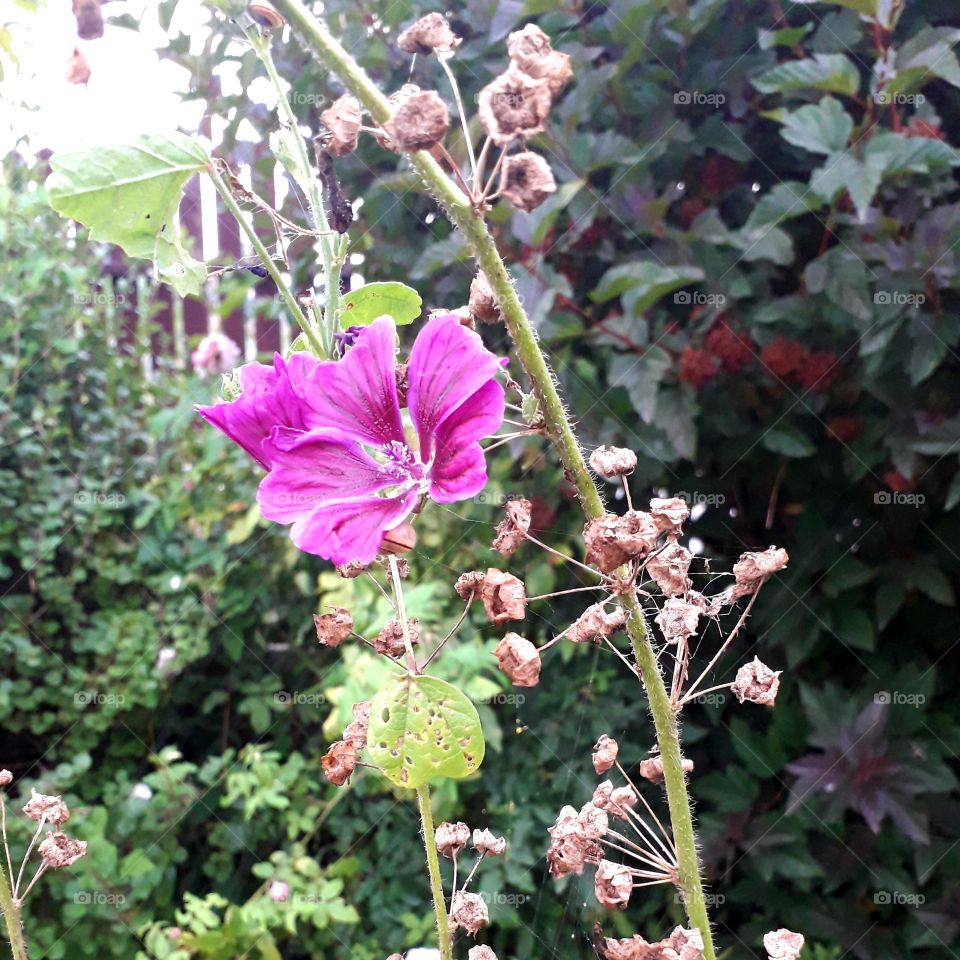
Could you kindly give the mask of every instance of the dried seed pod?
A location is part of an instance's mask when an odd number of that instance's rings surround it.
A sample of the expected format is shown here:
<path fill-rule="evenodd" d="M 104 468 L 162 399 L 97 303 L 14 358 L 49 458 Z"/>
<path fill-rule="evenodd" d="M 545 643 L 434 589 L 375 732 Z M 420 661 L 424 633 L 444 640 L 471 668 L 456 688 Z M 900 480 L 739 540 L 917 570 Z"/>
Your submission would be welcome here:
<path fill-rule="evenodd" d="M 502 314 L 489 282 L 484 273 L 479 272 L 471 282 L 468 309 L 476 321 L 483 324 L 490 324 L 502 321 Z"/>
<path fill-rule="evenodd" d="M 462 574 L 457 580 L 454 588 L 462 600 L 472 600 L 481 596 L 482 588 L 486 578 L 486 574 L 482 571 L 473 571 Z"/>
<path fill-rule="evenodd" d="M 496 528 L 496 536 L 492 544 L 492 548 L 505 556 L 510 556 L 518 549 L 530 527 L 532 506 L 531 501 L 524 499 L 510 499 L 505 505 L 506 518 L 499 523 Z"/>
<path fill-rule="evenodd" d="M 435 828 L 435 842 L 439 852 L 442 856 L 455 859 L 465 847 L 470 838 L 470 829 L 465 822 L 442 822 Z"/>
<path fill-rule="evenodd" d="M 29 819 L 39 822 L 49 823 L 60 827 L 70 819 L 69 809 L 60 796 L 54 796 L 44 795 L 31 788 L 31 798 L 23 808 L 23 812 Z"/>
<path fill-rule="evenodd" d="M 629 475 L 633 472 L 637 464 L 637 455 L 629 449 L 610 446 L 600 446 L 591 453 L 589 460 L 591 469 L 598 475 L 606 479 Z"/>
<path fill-rule="evenodd" d="M 344 729 L 342 736 L 343 740 L 352 744 L 358 756 L 366 746 L 369 725 L 371 705 L 371 701 L 361 701 L 352 706 L 353 721 Z"/>
<path fill-rule="evenodd" d="M 362 123 L 361 104 L 355 97 L 345 94 L 339 98 L 327 109 L 320 114 L 320 119 L 329 132 L 329 137 L 324 140 L 324 146 L 331 155 L 340 157 L 353 152 L 358 146 Z"/>
<path fill-rule="evenodd" d="M 468 960 L 497 960 L 496 954 L 489 946 L 483 945 L 477 945 L 469 949 L 468 954 Z"/>
<path fill-rule="evenodd" d="M 397 618 L 391 618 L 373 641 L 373 646 L 376 652 L 390 657 L 397 658 L 405 654 L 405 645 L 402 624 Z M 411 645 L 415 645 L 419 642 L 420 622 L 418 618 L 409 618 L 407 622 Z"/>
<path fill-rule="evenodd" d="M 43 841 L 39 844 L 38 851 L 44 864 L 49 868 L 55 869 L 70 866 L 87 853 L 87 843 L 72 838 L 58 831 L 59 832 L 48 832 Z"/>
<path fill-rule="evenodd" d="M 787 566 L 789 558 L 786 550 L 772 546 L 761 552 L 748 552 L 743 554 L 733 567 L 735 582 L 731 594 L 731 600 L 754 593 L 772 574 L 781 570 Z"/>
<path fill-rule="evenodd" d="M 704 947 L 702 938 L 697 928 L 685 929 L 678 926 L 667 938 L 650 944 L 640 935 L 622 939 L 605 939 L 603 945 L 604 960 L 667 960 L 702 960 Z"/>
<path fill-rule="evenodd" d="M 741 704 L 748 701 L 753 703 L 770 706 L 774 705 L 779 686 L 779 677 L 783 671 L 774 671 L 768 667 L 755 657 L 751 663 L 745 664 L 739 669 L 731 689 Z"/>
<path fill-rule="evenodd" d="M 522 30 L 511 33 L 507 41 L 508 52 L 514 68 L 536 79 L 546 81 L 553 95 L 557 94 L 572 76 L 572 69 L 569 55 L 554 51 L 549 37 L 535 24 L 528 24 Z"/>
<path fill-rule="evenodd" d="M 604 733 L 598 740 L 593 749 L 592 760 L 595 771 L 599 774 L 604 773 L 612 767 L 616 761 L 619 750 L 618 742 Z"/>
<path fill-rule="evenodd" d="M 595 879 L 595 892 L 598 902 L 607 907 L 623 907 L 627 905 L 633 888 L 633 879 L 629 867 L 606 860 L 602 860 L 598 866 Z"/>
<path fill-rule="evenodd" d="M 764 947 L 768 955 L 769 960 L 798 960 L 805 941 L 804 935 L 792 932 L 785 928 L 780 929 L 766 933 L 763 939 Z"/>
<path fill-rule="evenodd" d="M 458 891 L 454 894 L 451 904 L 450 919 L 454 929 L 461 927 L 473 936 L 490 921 L 487 905 L 480 895 Z"/>
<path fill-rule="evenodd" d="M 428 149 L 443 140 L 449 125 L 449 113 L 446 105 L 435 91 L 420 91 L 409 96 L 395 112 L 384 127 L 396 150 L 408 153 Z"/>
<path fill-rule="evenodd" d="M 313 618 L 316 630 L 317 639 L 320 644 L 332 648 L 336 648 L 352 634 L 354 623 L 352 616 L 344 607 L 333 607 L 330 613 L 319 615 L 315 614 Z"/>
<path fill-rule="evenodd" d="M 442 308 L 436 308 L 429 311 L 427 317 L 428 321 L 444 316 L 452 315 L 456 317 L 462 325 L 472 330 L 475 329 L 475 320 L 469 306 L 466 305 L 452 309 Z"/>
<path fill-rule="evenodd" d="M 358 563 L 357 561 L 351 561 L 345 564 L 336 565 L 336 570 L 339 576 L 345 579 L 354 579 L 360 576 L 370 565 Z"/>
<path fill-rule="evenodd" d="M 682 525 L 689 516 L 689 507 L 685 500 L 678 498 L 655 498 L 650 501 L 650 514 L 659 530 L 668 534 L 668 539 L 675 540 L 681 532 Z"/>
<path fill-rule="evenodd" d="M 589 521 L 584 528 L 587 562 L 595 564 L 602 572 L 610 573 L 629 559 L 645 556 L 655 548 L 659 532 L 651 516 L 645 512 L 632 510 L 622 516 L 607 514 Z"/>
<path fill-rule="evenodd" d="M 629 815 L 626 809 L 632 809 L 639 802 L 639 797 L 632 787 L 628 785 L 613 790 L 610 795 L 607 809 L 610 814 L 621 819 L 627 819 Z"/>
<path fill-rule="evenodd" d="M 692 583 L 687 574 L 693 558 L 691 552 L 674 541 L 646 560 L 645 571 L 656 583 L 663 595 L 668 598 L 687 594 L 691 587 Z"/>
<path fill-rule="evenodd" d="M 626 620 L 623 610 L 619 607 L 611 613 L 605 612 L 603 603 L 590 605 L 571 627 L 567 635 L 574 643 L 592 642 L 599 643 L 603 638 L 608 637 L 624 627 Z"/>
<path fill-rule="evenodd" d="M 506 849 L 506 842 L 505 838 L 496 836 L 488 829 L 481 830 L 474 829 L 472 839 L 473 847 L 481 854 L 485 854 L 491 856 L 498 856 L 503 854 Z"/>
<path fill-rule="evenodd" d="M 661 782 L 663 779 L 663 762 L 661 756 L 655 756 L 641 761 L 638 766 L 640 776 L 652 782 Z M 693 771 L 694 767 L 693 761 L 686 758 L 681 758 L 681 767 L 684 773 L 689 773 Z"/>
<path fill-rule="evenodd" d="M 542 132 L 552 104 L 552 98 L 549 86 L 545 81 L 534 79 L 522 72 L 512 68 L 481 89 L 478 99 L 478 113 L 482 124 L 487 133 L 498 146 L 506 146 L 518 137 L 529 137 Z"/>
<path fill-rule="evenodd" d="M 334 741 L 322 758 L 322 769 L 325 777 L 331 784 L 342 786 L 354 771 L 358 758 L 356 749 L 353 743 L 349 741 Z"/>
<path fill-rule="evenodd" d="M 541 661 L 539 652 L 534 644 L 515 633 L 507 633 L 500 641 L 493 652 L 498 659 L 499 667 L 516 687 L 532 687 L 538 685 L 541 666 Z"/>
<path fill-rule="evenodd" d="M 571 806 L 563 806 L 554 825 L 547 830 L 552 838 L 546 855 L 551 873 L 556 879 L 572 874 L 582 875 L 586 862 L 597 863 L 602 856 L 602 849 L 596 838 L 586 837 L 578 812 Z"/>
<path fill-rule="evenodd" d="M 662 632 L 667 643 L 674 644 L 684 641 L 696 633 L 699 619 L 702 611 L 698 605 L 686 601 L 678 597 L 671 597 L 665 603 L 663 608 L 654 620 Z"/>
<path fill-rule="evenodd" d="M 413 96 L 421 92 L 420 87 L 413 83 L 404 85 L 388 97 L 388 101 L 394 113 Z M 375 134 L 375 139 L 380 146 L 385 149 L 396 151 L 398 148 L 389 136 L 385 133 Z"/>
<path fill-rule="evenodd" d="M 427 55 L 431 52 L 450 53 L 463 41 L 453 33 L 446 18 L 441 13 L 433 12 L 419 19 L 410 27 L 400 33 L 397 38 L 397 46 L 406 53 Z"/>
<path fill-rule="evenodd" d="M 555 180 L 549 165 L 543 157 L 531 151 L 524 151 L 507 157 L 502 165 L 500 187 L 500 194 L 517 208 L 529 212 L 542 204 L 557 188 Z"/>
<path fill-rule="evenodd" d="M 524 583 L 516 576 L 490 567 L 487 572 L 481 590 L 481 596 L 487 613 L 492 623 L 500 623 L 512 620 L 523 620 L 525 615 L 526 598 Z"/>

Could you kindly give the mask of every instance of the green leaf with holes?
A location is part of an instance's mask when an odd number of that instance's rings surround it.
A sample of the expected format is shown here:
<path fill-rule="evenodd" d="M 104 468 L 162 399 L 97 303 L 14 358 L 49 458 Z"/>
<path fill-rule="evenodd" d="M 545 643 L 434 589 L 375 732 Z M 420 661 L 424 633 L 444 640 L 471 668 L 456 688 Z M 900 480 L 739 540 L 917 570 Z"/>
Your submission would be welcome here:
<path fill-rule="evenodd" d="M 372 762 L 381 768 L 388 779 L 398 786 L 416 788 L 442 778 L 461 779 L 476 771 L 483 760 L 485 747 L 479 715 L 471 701 L 453 685 L 433 677 L 404 675 L 395 678 L 377 694 L 372 703 L 367 745 Z"/>
<path fill-rule="evenodd" d="M 341 326 L 345 329 L 351 326 L 367 326 L 379 317 L 385 315 L 391 316 L 397 325 L 407 325 L 419 317 L 422 310 L 422 301 L 420 295 L 413 289 L 400 282 L 372 282 L 351 291 L 343 297 L 340 320 Z"/>

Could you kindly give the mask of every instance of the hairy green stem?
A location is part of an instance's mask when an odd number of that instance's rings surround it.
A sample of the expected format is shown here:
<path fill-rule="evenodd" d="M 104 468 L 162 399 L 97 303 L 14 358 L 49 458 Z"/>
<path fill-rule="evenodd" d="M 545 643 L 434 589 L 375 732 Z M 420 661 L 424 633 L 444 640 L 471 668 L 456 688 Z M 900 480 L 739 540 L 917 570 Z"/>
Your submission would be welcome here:
<path fill-rule="evenodd" d="M 416 791 L 422 827 L 432 896 L 437 923 L 438 943 L 441 960 L 452 960 L 452 950 L 449 926 L 436 843 L 429 791 L 428 786 L 420 786 Z"/>
<path fill-rule="evenodd" d="M 229 187 L 211 163 L 207 165 L 207 171 L 221 196 L 225 205 L 247 237 L 268 273 L 276 285 L 280 295 L 291 314 L 295 319 L 314 350 L 321 356 L 325 356 L 323 345 L 318 339 L 316 331 L 304 315 L 294 296 L 284 281 L 273 260 L 236 202 Z"/>
<path fill-rule="evenodd" d="M 567 416 L 553 376 L 494 241 L 482 217 L 429 153 L 420 151 L 408 157 L 412 167 L 461 232 L 497 298 L 520 361 L 532 383 L 551 440 L 569 478 L 577 488 L 584 515 L 590 520 L 605 513 L 604 504 Z M 647 694 L 664 768 L 664 780 L 678 860 L 680 884 L 688 919 L 703 935 L 705 960 L 715 960 L 715 950 L 700 877 L 700 866 L 691 808 L 682 766 L 679 732 L 675 714 L 649 638 L 639 601 L 632 593 L 618 598 L 627 616 L 627 629 Z M 316 18 L 297 0 L 274 0 L 274 5 L 328 69 L 335 71 L 377 122 L 383 123 L 391 116 L 389 103 L 363 70 Z"/>
<path fill-rule="evenodd" d="M 5 871 L 0 867 L 0 911 L 3 915 L 11 950 L 12 960 L 28 960 L 27 949 L 23 934 L 20 912 L 14 900 Z"/>

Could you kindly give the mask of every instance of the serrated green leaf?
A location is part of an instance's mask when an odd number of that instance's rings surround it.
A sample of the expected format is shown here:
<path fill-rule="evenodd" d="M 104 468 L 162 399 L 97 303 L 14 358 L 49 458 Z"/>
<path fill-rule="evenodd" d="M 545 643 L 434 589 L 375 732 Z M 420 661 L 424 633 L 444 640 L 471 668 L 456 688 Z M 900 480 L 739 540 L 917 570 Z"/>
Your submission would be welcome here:
<path fill-rule="evenodd" d="M 377 694 L 372 703 L 368 739 L 371 760 L 382 769 L 386 777 L 397 786 L 415 788 L 441 778 L 461 779 L 476 771 L 483 760 L 485 747 L 479 716 L 473 703 L 453 685 L 433 677 L 404 675 L 394 678 Z"/>
<path fill-rule="evenodd" d="M 843 152 L 829 157 L 825 164 L 813 172 L 810 183 L 813 190 L 828 204 L 844 191 L 848 192 L 853 202 L 860 220 L 864 220 L 882 179 L 882 172 L 876 164 L 866 163 L 849 152 Z"/>
<path fill-rule="evenodd" d="M 46 184 L 50 205 L 63 216 L 72 218 L 89 227 L 91 239 L 117 244 L 130 256 L 153 260 L 159 277 L 174 286 L 181 295 L 199 293 L 207 268 L 187 254 L 174 230 L 173 222 L 184 186 L 191 177 L 205 168 L 209 158 L 201 144 L 191 137 L 175 133 L 167 135 L 142 135 L 130 144 L 98 147 L 90 150 L 54 154 L 51 160 L 52 173 Z"/>
<path fill-rule="evenodd" d="M 814 210 L 821 205 L 820 199 L 805 183 L 797 181 L 789 181 L 778 184 L 758 201 L 745 224 L 743 229 L 752 230 L 765 226 L 772 226 Z"/>
<path fill-rule="evenodd" d="M 763 94 L 800 90 L 817 89 L 852 96 L 856 95 L 860 86 L 860 75 L 854 63 L 847 57 L 841 54 L 820 53 L 805 59 L 789 61 L 775 66 L 751 81 L 754 87 Z"/>
<path fill-rule="evenodd" d="M 926 137 L 916 137 L 912 138 L 888 131 L 879 131 L 871 138 L 864 152 L 864 161 L 878 169 L 884 176 L 902 173 L 926 173 L 936 169 L 945 169 L 960 162 L 960 157 L 955 149 L 945 142 Z"/>
<path fill-rule="evenodd" d="M 806 35 L 812 31 L 813 23 L 807 23 L 798 27 L 791 27 L 775 30 L 759 29 L 758 34 L 758 44 L 761 50 L 766 50 L 775 47 L 793 47 L 800 43 Z"/>
<path fill-rule="evenodd" d="M 611 386 L 624 386 L 627 390 L 634 408 L 644 422 L 649 424 L 653 422 L 656 414 L 656 404 L 660 386 L 666 372 L 674 365 L 670 355 L 660 347 L 654 345 L 649 348 L 639 357 L 633 354 L 618 354 L 612 362 L 608 374 L 608 380 Z"/>
<path fill-rule="evenodd" d="M 884 87 L 884 91 L 893 94 L 908 94 L 918 89 L 932 79 L 939 78 L 960 88 L 960 64 L 953 48 L 960 40 L 960 30 L 953 27 L 941 27 L 925 26 L 898 48 L 894 54 L 893 64 L 895 75 Z"/>
<path fill-rule="evenodd" d="M 855 124 L 838 100 L 830 96 L 823 98 L 816 104 L 806 105 L 792 112 L 777 111 L 775 118 L 784 124 L 780 135 L 788 142 L 811 152 L 830 154 L 845 150 Z"/>
<path fill-rule="evenodd" d="M 651 261 L 637 261 L 612 268 L 606 272 L 591 295 L 593 300 L 602 304 L 628 291 L 633 291 L 633 308 L 635 313 L 643 311 L 665 295 L 704 278 L 704 273 L 700 268 L 692 266 L 670 267 Z"/>
<path fill-rule="evenodd" d="M 817 450 L 807 437 L 798 429 L 792 426 L 778 426 L 767 431 L 763 436 L 762 445 L 772 452 L 793 458 L 803 458 L 811 455 Z"/>
<path fill-rule="evenodd" d="M 342 328 L 370 325 L 378 316 L 390 315 L 397 325 L 407 325 L 420 316 L 422 308 L 421 296 L 413 289 L 400 282 L 373 282 L 351 291 L 342 298 L 340 321 Z"/>

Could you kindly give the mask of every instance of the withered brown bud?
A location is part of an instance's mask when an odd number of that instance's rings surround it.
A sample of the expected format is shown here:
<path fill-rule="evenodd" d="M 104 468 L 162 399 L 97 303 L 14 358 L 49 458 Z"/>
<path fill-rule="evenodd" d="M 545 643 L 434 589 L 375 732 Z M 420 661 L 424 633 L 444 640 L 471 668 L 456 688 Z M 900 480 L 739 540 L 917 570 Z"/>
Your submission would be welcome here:
<path fill-rule="evenodd" d="M 497 960 L 496 955 L 490 946 L 482 945 L 477 945 L 469 949 L 468 954 L 468 960 Z"/>
<path fill-rule="evenodd" d="M 607 907 L 623 907 L 627 905 L 633 888 L 633 879 L 629 867 L 602 859 L 598 866 L 595 878 L 595 894 L 599 903 Z"/>
<path fill-rule="evenodd" d="M 633 472 L 637 464 L 637 455 L 629 449 L 609 446 L 600 446 L 591 453 L 589 460 L 591 469 L 598 475 L 606 479 L 629 475 Z"/>
<path fill-rule="evenodd" d="M 597 863 L 602 856 L 602 849 L 596 838 L 587 838 L 583 829 L 578 812 L 572 806 L 563 806 L 554 825 L 548 829 L 551 839 L 547 854 L 550 872 L 554 877 L 559 878 L 572 874 L 582 875 L 586 862 Z"/>
<path fill-rule="evenodd" d="M 553 95 L 556 95 L 572 76 L 572 70 L 569 56 L 553 50 L 549 37 L 536 24 L 528 24 L 522 30 L 511 33 L 507 41 L 508 52 L 514 67 L 535 79 L 546 81 Z"/>
<path fill-rule="evenodd" d="M 649 943 L 640 935 L 622 939 L 606 939 L 604 943 L 604 955 L 607 960 L 672 960 L 702 960 L 704 947 L 702 938 L 697 928 L 685 929 L 678 926 L 669 937 L 657 942 Z"/>
<path fill-rule="evenodd" d="M 444 16 L 436 11 L 419 19 L 410 27 L 399 34 L 397 44 L 400 49 L 410 54 L 426 55 L 433 51 L 440 53 L 447 53 L 453 50 L 461 43 L 461 39 L 454 34 Z"/>
<path fill-rule="evenodd" d="M 632 809 L 638 803 L 639 797 L 632 787 L 628 785 L 613 790 L 610 795 L 609 802 L 607 809 L 610 814 L 621 819 L 627 819 L 629 815 L 626 809 Z"/>
<path fill-rule="evenodd" d="M 11 783 L 13 779 L 12 773 L 7 769 L 2 769 L 0 772 L 0 788 L 4 787 Z"/>
<path fill-rule="evenodd" d="M 638 766 L 641 777 L 652 782 L 659 782 L 663 780 L 663 762 L 661 756 L 656 756 L 641 761 Z M 681 758 L 681 767 L 684 773 L 689 773 L 693 771 L 694 767 L 693 761 L 686 758 Z"/>
<path fill-rule="evenodd" d="M 731 689 L 741 704 L 747 701 L 762 705 L 773 706 L 779 687 L 779 677 L 782 671 L 774 671 L 768 667 L 755 657 L 752 662 L 744 665 L 739 669 Z"/>
<path fill-rule="evenodd" d="M 608 817 L 605 811 L 588 802 L 581 809 L 577 815 L 577 830 L 580 835 L 589 840 L 600 839 L 608 832 Z"/>
<path fill-rule="evenodd" d="M 701 612 L 701 608 L 697 605 L 686 601 L 678 597 L 671 597 L 665 603 L 655 621 L 661 630 L 667 643 L 680 643 L 696 633 Z"/>
<path fill-rule="evenodd" d="M 557 188 L 553 174 L 546 160 L 541 156 L 531 151 L 525 151 L 507 157 L 502 165 L 500 187 L 500 194 L 517 208 L 529 212 L 541 205 Z"/>
<path fill-rule="evenodd" d="M 478 113 L 482 124 L 487 133 L 498 146 L 506 146 L 518 137 L 528 137 L 542 132 L 552 104 L 552 96 L 548 84 L 541 80 L 536 80 L 524 73 L 512 68 L 481 89 L 478 99 Z"/>
<path fill-rule="evenodd" d="M 518 549 L 530 527 L 532 506 L 531 502 L 525 499 L 507 500 L 505 506 L 506 518 L 499 523 L 496 528 L 496 534 L 492 547 L 504 556 L 510 556 Z"/>
<path fill-rule="evenodd" d="M 481 830 L 474 829 L 472 839 L 473 847 L 481 854 L 485 854 L 491 856 L 498 856 L 503 854 L 506 849 L 506 839 L 495 835 L 488 829 Z"/>
<path fill-rule="evenodd" d="M 83 54 L 79 50 L 75 48 L 67 62 L 66 79 L 68 83 L 76 85 L 87 84 L 91 75 L 91 71 L 88 62 Z"/>
<path fill-rule="evenodd" d="M 596 773 L 601 774 L 610 769 L 616 761 L 619 750 L 618 742 L 605 734 L 602 734 L 593 748 L 592 761 Z"/>
<path fill-rule="evenodd" d="M 360 576 L 367 569 L 368 565 L 360 563 L 356 561 L 350 561 L 345 564 L 336 565 L 336 571 L 343 579 L 354 579 Z"/>
<path fill-rule="evenodd" d="M 270 29 L 282 28 L 285 22 L 282 16 L 268 3 L 259 2 L 257 3 L 251 3 L 248 8 L 248 12 L 260 26 Z"/>
<path fill-rule="evenodd" d="M 438 851 L 444 857 L 455 859 L 465 847 L 470 838 L 470 829 L 465 822 L 443 822 L 435 828 L 435 840 Z"/>
<path fill-rule="evenodd" d="M 493 623 L 500 623 L 512 620 L 522 620 L 525 616 L 526 597 L 524 583 L 516 576 L 493 568 L 489 568 L 481 588 L 481 596 L 488 616 Z"/>
<path fill-rule="evenodd" d="M 590 605 L 571 627 L 567 635 L 574 643 L 594 642 L 599 643 L 603 638 L 608 637 L 624 627 L 626 620 L 623 610 L 619 607 L 607 614 L 602 603 Z"/>
<path fill-rule="evenodd" d="M 416 545 L 416 531 L 410 522 L 405 520 L 392 529 L 385 533 L 379 549 L 384 553 L 398 555 L 412 551 Z"/>
<path fill-rule="evenodd" d="M 403 86 L 388 97 L 388 101 L 394 114 L 409 98 L 421 92 L 419 85 L 410 83 Z M 382 148 L 395 151 L 398 149 L 386 132 L 375 134 L 376 141 Z"/>
<path fill-rule="evenodd" d="M 687 574 L 693 558 L 689 551 L 675 542 L 670 542 L 661 550 L 649 558 L 645 565 L 645 571 L 656 583 L 663 595 L 668 598 L 686 594 L 692 584 Z"/>
<path fill-rule="evenodd" d="M 607 514 L 589 521 L 584 528 L 587 562 L 595 564 L 602 572 L 609 573 L 631 558 L 644 556 L 655 548 L 659 531 L 650 515 L 641 511 L 629 510 L 622 516 Z"/>
<path fill-rule="evenodd" d="M 342 739 L 352 745 L 358 756 L 366 746 L 369 725 L 371 705 L 370 701 L 361 701 L 352 706 L 353 721 L 343 730 Z"/>
<path fill-rule="evenodd" d="M 422 91 L 409 96 L 394 113 L 384 127 L 395 149 L 407 153 L 428 149 L 441 141 L 445 135 L 449 125 L 449 113 L 446 105 L 435 91 Z"/>
<path fill-rule="evenodd" d="M 342 786 L 353 772 L 356 766 L 358 757 L 355 745 L 349 741 L 334 741 L 322 758 L 322 768 L 325 778 L 333 785 Z"/>
<path fill-rule="evenodd" d="M 733 567 L 735 578 L 731 600 L 754 593 L 772 574 L 786 568 L 789 558 L 786 550 L 772 546 L 761 552 L 748 552 L 743 554 Z"/>
<path fill-rule="evenodd" d="M 681 532 L 682 525 L 689 516 L 689 507 L 685 500 L 678 498 L 655 498 L 650 501 L 650 513 L 659 531 L 667 532 L 669 540 L 675 540 Z"/>
<path fill-rule="evenodd" d="M 454 895 L 451 904 L 450 919 L 454 928 L 461 927 L 473 936 L 484 926 L 489 922 L 488 909 L 484 900 L 479 894 L 472 894 L 461 891 L 457 891 Z"/>
<path fill-rule="evenodd" d="M 477 322 L 484 324 L 490 324 L 498 322 L 502 319 L 502 315 L 491 287 L 484 273 L 478 272 L 471 283 L 468 308 Z"/>
<path fill-rule="evenodd" d="M 395 658 L 403 656 L 405 652 L 405 645 L 402 626 L 398 618 L 391 618 L 373 641 L 373 646 L 376 652 Z M 418 618 L 408 618 L 408 629 L 411 645 L 415 645 L 419 642 L 420 628 L 420 622 Z"/>
<path fill-rule="evenodd" d="M 326 614 L 313 616 L 318 642 L 322 645 L 333 648 L 337 647 L 352 634 L 354 624 L 352 616 L 344 607 L 333 607 L 331 612 Z"/>
<path fill-rule="evenodd" d="M 73 0 L 72 8 L 77 24 L 77 34 L 80 39 L 89 40 L 102 37 L 104 33 L 104 26 L 100 0 Z"/>
<path fill-rule="evenodd" d="M 780 929 L 766 933 L 763 939 L 764 947 L 768 955 L 768 960 L 798 960 L 806 938 L 801 934 L 792 932 L 785 928 Z"/>
<path fill-rule="evenodd" d="M 69 809 L 60 796 L 49 796 L 38 793 L 35 789 L 31 789 L 31 798 L 23 808 L 23 812 L 29 819 L 39 822 L 49 823 L 59 826 L 67 822 L 70 817 Z"/>
<path fill-rule="evenodd" d="M 332 156 L 340 157 L 353 152 L 357 147 L 362 126 L 361 103 L 354 97 L 346 93 L 339 98 L 327 109 L 320 114 L 321 121 L 328 129 L 330 136 L 323 144 Z"/>
<path fill-rule="evenodd" d="M 499 667 L 516 687 L 532 687 L 538 685 L 541 666 L 541 661 L 539 652 L 534 644 L 515 633 L 508 633 L 500 640 L 493 653 L 498 658 Z"/>
<path fill-rule="evenodd" d="M 87 853 L 87 842 L 79 841 L 59 832 L 48 832 L 38 848 L 43 863 L 49 868 L 55 869 L 70 866 Z"/>
<path fill-rule="evenodd" d="M 470 600 L 480 597 L 483 585 L 487 575 L 482 571 L 473 571 L 462 574 L 457 580 L 454 588 L 463 601 Z"/>

